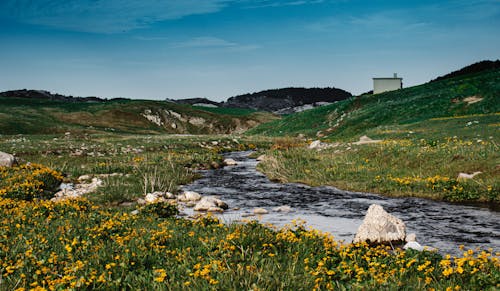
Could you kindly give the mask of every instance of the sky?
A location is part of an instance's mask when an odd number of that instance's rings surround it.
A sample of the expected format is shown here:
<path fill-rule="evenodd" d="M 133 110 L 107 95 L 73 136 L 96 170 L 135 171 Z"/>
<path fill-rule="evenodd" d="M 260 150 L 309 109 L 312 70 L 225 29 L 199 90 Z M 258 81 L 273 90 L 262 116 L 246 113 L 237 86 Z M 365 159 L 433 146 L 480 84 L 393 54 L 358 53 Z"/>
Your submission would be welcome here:
<path fill-rule="evenodd" d="M 357 95 L 372 90 L 372 77 L 386 77 L 398 73 L 405 87 L 421 84 L 441 75 L 485 59 L 500 59 L 500 0 L 413 1 L 353 0 L 62 0 L 0 0 L 0 91 L 19 89 L 39 89 L 72 96 L 124 97 L 136 99 L 176 99 L 200 97 L 221 101 L 235 95 L 285 87 L 337 87 Z"/>

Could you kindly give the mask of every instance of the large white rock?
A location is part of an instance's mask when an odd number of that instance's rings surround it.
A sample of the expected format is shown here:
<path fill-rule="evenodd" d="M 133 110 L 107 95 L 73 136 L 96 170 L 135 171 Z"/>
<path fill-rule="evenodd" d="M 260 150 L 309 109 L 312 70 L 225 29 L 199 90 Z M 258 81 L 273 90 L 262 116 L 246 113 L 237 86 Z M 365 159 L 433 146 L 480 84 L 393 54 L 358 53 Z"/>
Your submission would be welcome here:
<path fill-rule="evenodd" d="M 396 243 L 405 241 L 406 235 L 406 228 L 404 222 L 400 219 L 386 212 L 380 205 L 372 204 L 369 208 L 362 223 L 357 232 L 353 241 L 355 243 L 361 242 L 376 243 L 387 243 L 394 242 Z"/>
<path fill-rule="evenodd" d="M 201 200 L 195 205 L 194 210 L 197 211 L 207 211 L 212 208 L 212 209 L 219 208 L 224 209 L 222 210 L 228 209 L 228 205 L 226 203 L 219 199 L 215 197 L 211 196 L 205 196 L 201 198 Z"/>
<path fill-rule="evenodd" d="M 177 197 L 178 200 L 182 202 L 188 202 L 195 201 L 199 201 L 202 197 L 199 193 L 192 191 L 185 191 Z"/>
<path fill-rule="evenodd" d="M 13 155 L 3 152 L 0 151 L 0 166 L 8 167 L 12 167 L 16 161 L 15 157 Z"/>

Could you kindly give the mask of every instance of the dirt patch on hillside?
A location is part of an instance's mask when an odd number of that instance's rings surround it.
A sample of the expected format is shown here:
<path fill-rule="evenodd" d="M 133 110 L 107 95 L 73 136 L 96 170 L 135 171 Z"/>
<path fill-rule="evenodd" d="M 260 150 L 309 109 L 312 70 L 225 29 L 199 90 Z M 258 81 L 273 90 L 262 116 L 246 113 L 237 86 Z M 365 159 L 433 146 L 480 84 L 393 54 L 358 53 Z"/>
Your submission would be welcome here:
<path fill-rule="evenodd" d="M 470 105 L 471 104 L 473 104 L 479 102 L 483 100 L 484 99 L 478 96 L 469 96 L 471 97 L 467 97 L 462 100 L 464 102 L 465 102 Z"/>

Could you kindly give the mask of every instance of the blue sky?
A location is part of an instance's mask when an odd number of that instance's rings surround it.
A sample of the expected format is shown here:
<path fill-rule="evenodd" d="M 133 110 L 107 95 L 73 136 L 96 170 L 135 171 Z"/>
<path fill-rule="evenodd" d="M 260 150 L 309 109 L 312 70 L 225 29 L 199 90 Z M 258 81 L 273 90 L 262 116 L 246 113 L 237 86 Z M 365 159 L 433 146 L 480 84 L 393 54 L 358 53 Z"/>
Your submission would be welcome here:
<path fill-rule="evenodd" d="M 402 77 L 405 86 L 416 85 L 480 60 L 500 58 L 500 0 L 412 1 L 298 0 L 85 0 L 0 0 L 0 91 L 19 89 L 42 89 L 75 96 L 123 97 L 149 99 L 205 97 L 215 100 L 222 100 L 238 94 L 282 87 L 338 87 L 357 94 L 371 90 L 372 77 L 392 76 L 395 71 Z"/>

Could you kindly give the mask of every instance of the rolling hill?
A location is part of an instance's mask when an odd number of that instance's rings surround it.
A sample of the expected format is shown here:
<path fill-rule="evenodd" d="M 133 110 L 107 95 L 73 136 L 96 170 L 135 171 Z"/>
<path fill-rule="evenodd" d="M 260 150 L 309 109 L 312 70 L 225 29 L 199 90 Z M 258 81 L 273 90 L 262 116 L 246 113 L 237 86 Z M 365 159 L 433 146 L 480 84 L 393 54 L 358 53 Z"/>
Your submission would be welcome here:
<path fill-rule="evenodd" d="M 464 128 L 469 121 L 475 124 L 483 122 L 488 124 L 481 127 L 481 134 L 498 133 L 498 127 L 500 123 L 500 68 L 495 68 L 467 74 L 458 74 L 425 84 L 400 90 L 373 95 L 367 94 L 351 98 L 328 105 L 291 115 L 259 126 L 248 131 L 248 134 L 259 134 L 275 136 L 295 136 L 302 134 L 311 137 L 322 137 L 326 139 L 334 139 L 351 140 L 362 135 L 368 135 L 373 138 L 384 138 L 386 134 L 399 135 L 405 135 L 409 132 L 424 132 L 428 135 L 443 133 L 448 127 Z M 478 133 L 468 130 L 461 133 L 473 135 Z"/>
<path fill-rule="evenodd" d="M 161 133 L 184 134 L 213 134 L 242 132 L 261 123 L 276 118 L 271 113 L 212 108 L 196 107 L 161 101 L 118 99 L 109 100 L 81 98 L 77 99 L 55 94 L 36 97 L 5 97 L 8 92 L 0 99 L 0 134 L 41 134 L 62 133 L 68 131 L 85 133 L 104 132 L 136 133 L 147 134 Z"/>

